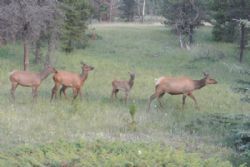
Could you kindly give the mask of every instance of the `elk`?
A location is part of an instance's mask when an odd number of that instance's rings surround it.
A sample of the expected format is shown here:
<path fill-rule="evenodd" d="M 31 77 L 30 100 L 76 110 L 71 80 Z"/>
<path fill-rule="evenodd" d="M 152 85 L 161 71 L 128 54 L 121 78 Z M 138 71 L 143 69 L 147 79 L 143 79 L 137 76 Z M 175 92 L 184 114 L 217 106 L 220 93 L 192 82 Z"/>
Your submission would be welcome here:
<path fill-rule="evenodd" d="M 63 92 L 66 98 L 66 94 L 65 92 L 67 88 L 71 87 L 73 91 L 73 99 L 75 99 L 79 93 L 81 97 L 81 88 L 86 80 L 88 76 L 89 71 L 91 71 L 95 68 L 93 67 L 82 62 L 81 61 L 82 67 L 82 73 L 80 74 L 72 72 L 64 71 L 59 71 L 54 74 L 53 79 L 55 84 L 53 88 L 52 87 L 51 102 L 55 95 L 56 98 L 56 94 L 59 87 L 62 86 L 60 90 L 60 96 L 62 92 Z"/>
<path fill-rule="evenodd" d="M 43 80 L 47 78 L 49 74 L 57 72 L 56 69 L 49 65 L 45 65 L 43 70 L 41 72 L 37 73 L 27 71 L 23 71 L 13 70 L 10 74 L 9 78 L 11 82 L 11 95 L 14 101 L 15 99 L 15 91 L 18 85 L 20 85 L 26 87 L 32 87 L 32 91 L 33 99 L 37 97 L 38 93 L 38 89 Z"/>
<path fill-rule="evenodd" d="M 198 108 L 198 105 L 196 99 L 193 95 L 192 92 L 195 90 L 200 89 L 205 86 L 209 84 L 217 84 L 217 82 L 216 80 L 211 78 L 209 74 L 204 73 L 204 78 L 203 78 L 199 80 L 193 80 L 190 78 L 185 76 L 181 77 L 169 77 L 165 76 L 161 77 L 156 81 L 155 88 L 155 93 L 151 95 L 149 99 L 147 111 L 149 112 L 151 103 L 156 97 L 159 102 L 161 108 L 162 106 L 160 99 L 166 93 L 170 94 L 171 95 L 183 95 L 182 100 L 182 109 L 183 109 L 185 104 L 185 100 L 187 96 L 191 98 L 194 102 L 197 108 Z"/>
<path fill-rule="evenodd" d="M 130 79 L 128 80 L 113 80 L 112 83 L 112 90 L 111 99 L 113 102 L 113 97 L 115 94 L 115 98 L 117 98 L 117 94 L 119 91 L 123 91 L 125 94 L 125 103 L 127 103 L 129 93 L 133 86 L 134 85 L 135 73 L 133 72 L 134 73 L 129 73 L 130 75 Z"/>

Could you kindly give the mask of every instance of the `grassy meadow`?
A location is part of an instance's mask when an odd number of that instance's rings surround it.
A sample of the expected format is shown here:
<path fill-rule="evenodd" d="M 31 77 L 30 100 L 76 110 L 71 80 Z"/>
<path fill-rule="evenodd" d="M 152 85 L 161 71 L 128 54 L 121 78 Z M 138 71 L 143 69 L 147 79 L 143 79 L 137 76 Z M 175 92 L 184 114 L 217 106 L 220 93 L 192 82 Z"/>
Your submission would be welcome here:
<path fill-rule="evenodd" d="M 56 69 L 61 69 L 80 73 L 80 60 L 95 67 L 94 71 L 91 71 L 82 90 L 84 99 L 77 98 L 74 102 L 70 99 L 59 98 L 51 103 L 49 102 L 53 83 L 51 74 L 39 87 L 39 96 L 36 103 L 32 103 L 31 88 L 18 87 L 16 91 L 16 104 L 11 103 L 8 74 L 14 69 L 22 69 L 22 49 L 19 44 L 3 46 L 0 50 L 0 150 L 0 166 L 138 166 L 240 166 L 250 166 L 250 149 L 237 150 L 235 144 L 243 134 L 249 133 L 250 125 L 250 51 L 245 52 L 244 63 L 239 64 L 237 59 L 238 51 L 236 45 L 228 43 L 217 43 L 212 40 L 210 27 L 202 27 L 195 35 L 195 44 L 190 51 L 179 49 L 177 38 L 168 28 L 161 25 L 114 24 L 101 25 L 90 25 L 90 28 L 95 28 L 97 33 L 102 38 L 90 42 L 85 50 L 76 50 L 69 55 L 59 51 L 54 52 L 52 60 Z M 155 78 L 165 75 L 178 76 L 189 76 L 196 80 L 203 77 L 203 72 L 207 72 L 218 81 L 218 85 L 210 85 L 194 92 L 201 110 L 196 109 L 192 100 L 187 98 L 184 111 L 181 110 L 181 104 L 182 96 L 176 96 L 164 95 L 163 100 L 164 108 L 160 112 L 157 101 L 153 101 L 150 113 L 146 112 L 148 98 L 154 91 Z M 128 71 L 136 71 L 135 83 L 130 95 L 129 104 L 124 104 L 122 100 L 124 94 L 118 92 L 118 99 L 111 103 L 110 98 L 112 88 L 110 83 L 114 79 L 121 79 L 125 80 L 129 78 Z M 132 126 L 129 111 L 131 104 L 135 105 L 136 111 L 135 118 L 136 124 Z M 31 61 L 30 70 L 37 71 L 42 70 L 42 65 L 38 66 L 33 64 L 34 56 L 30 54 Z M 72 98 L 72 91 L 68 89 L 67 94 Z"/>

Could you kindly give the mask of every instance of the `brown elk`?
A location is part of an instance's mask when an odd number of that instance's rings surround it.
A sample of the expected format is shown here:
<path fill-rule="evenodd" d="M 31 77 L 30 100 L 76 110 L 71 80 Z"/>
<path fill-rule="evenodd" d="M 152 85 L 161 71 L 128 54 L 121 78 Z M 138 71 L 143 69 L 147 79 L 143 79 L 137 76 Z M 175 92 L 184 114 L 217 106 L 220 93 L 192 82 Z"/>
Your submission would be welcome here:
<path fill-rule="evenodd" d="M 21 71 L 15 70 L 11 72 L 9 78 L 11 82 L 11 95 L 14 100 L 15 100 L 15 91 L 18 85 L 20 85 L 26 87 L 32 87 L 32 91 L 33 99 L 37 97 L 38 93 L 38 88 L 43 80 L 51 73 L 55 73 L 56 71 L 56 69 L 49 65 L 45 65 L 44 69 L 40 72 L 39 73 L 35 73 L 27 71 Z"/>
<path fill-rule="evenodd" d="M 188 95 L 194 101 L 197 108 L 198 108 L 198 105 L 196 100 L 192 93 L 195 90 L 200 89 L 205 86 L 209 84 L 216 84 L 217 82 L 216 80 L 211 78 L 209 74 L 204 73 L 204 78 L 203 78 L 200 80 L 192 80 L 191 78 L 187 77 L 160 77 L 156 82 L 155 89 L 155 93 L 151 95 L 149 99 L 147 111 L 149 111 L 151 102 L 153 101 L 156 97 L 159 102 L 161 108 L 162 106 L 160 99 L 165 93 L 167 93 L 171 95 L 183 95 L 182 102 L 182 109 L 184 108 L 185 100 Z"/>
<path fill-rule="evenodd" d="M 73 99 L 75 99 L 79 93 L 81 97 L 81 88 L 86 80 L 88 76 L 89 71 L 91 71 L 95 68 L 93 67 L 82 62 L 81 61 L 82 67 L 82 73 L 80 74 L 72 72 L 64 71 L 58 71 L 53 77 L 53 78 L 55 85 L 52 89 L 51 100 L 51 102 L 54 96 L 56 97 L 56 94 L 59 87 L 62 86 L 60 90 L 60 94 L 63 92 L 66 98 L 66 94 L 65 92 L 67 88 L 71 87 L 73 90 Z"/>
<path fill-rule="evenodd" d="M 113 80 L 112 83 L 112 89 L 111 100 L 113 100 L 113 98 L 114 94 L 117 99 L 117 94 L 120 90 L 121 91 L 125 92 L 125 103 L 127 103 L 129 93 L 133 86 L 134 85 L 135 73 L 129 73 L 130 75 L 130 79 L 128 80 Z"/>

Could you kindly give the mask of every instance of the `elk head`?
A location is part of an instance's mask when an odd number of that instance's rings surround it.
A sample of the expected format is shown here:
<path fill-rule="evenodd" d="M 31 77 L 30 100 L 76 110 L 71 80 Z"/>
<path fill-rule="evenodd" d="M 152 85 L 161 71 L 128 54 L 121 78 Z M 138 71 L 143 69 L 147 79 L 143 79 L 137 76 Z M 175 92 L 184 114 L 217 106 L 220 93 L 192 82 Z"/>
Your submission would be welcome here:
<path fill-rule="evenodd" d="M 214 79 L 207 73 L 203 72 L 205 73 L 203 73 L 205 78 L 203 79 L 205 79 L 205 83 L 206 85 L 209 84 L 217 84 L 218 82 Z"/>
<path fill-rule="evenodd" d="M 95 67 L 88 65 L 82 61 L 81 60 L 82 69 L 83 71 L 88 72 L 94 70 L 94 68 Z"/>

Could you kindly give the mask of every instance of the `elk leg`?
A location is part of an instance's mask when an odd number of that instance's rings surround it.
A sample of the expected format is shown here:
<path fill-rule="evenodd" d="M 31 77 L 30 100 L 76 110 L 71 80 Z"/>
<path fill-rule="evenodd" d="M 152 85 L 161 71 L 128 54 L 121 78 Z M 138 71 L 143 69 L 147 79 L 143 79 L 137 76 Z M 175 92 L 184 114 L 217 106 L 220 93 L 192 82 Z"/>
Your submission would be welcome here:
<path fill-rule="evenodd" d="M 182 100 L 182 110 L 184 110 L 185 101 L 186 99 L 186 95 L 183 95 Z"/>
<path fill-rule="evenodd" d="M 114 94 L 117 99 L 117 92 L 120 91 L 116 89 L 112 89 L 111 97 L 111 101 L 113 101 L 113 100 Z"/>
<path fill-rule="evenodd" d="M 66 92 L 67 86 L 63 85 L 60 90 L 59 92 L 60 94 L 60 98 L 61 96 L 62 92 L 63 93 L 65 98 L 67 98 Z"/>
<path fill-rule="evenodd" d="M 110 96 L 111 101 L 112 103 L 113 99 L 114 91 L 112 88 L 111 98 Z"/>
<path fill-rule="evenodd" d="M 63 92 L 65 98 L 67 98 L 67 96 L 66 91 L 67 87 L 64 87 Z"/>
<path fill-rule="evenodd" d="M 193 93 L 189 93 L 188 96 L 192 99 L 194 100 L 195 104 L 197 109 L 199 109 L 198 104 L 195 97 L 191 94 Z"/>
<path fill-rule="evenodd" d="M 51 102 L 54 96 L 56 99 L 56 95 L 59 85 L 60 84 L 55 84 L 55 85 L 52 89 L 51 100 L 50 100 Z"/>
<path fill-rule="evenodd" d="M 79 97 L 80 95 L 80 100 L 82 100 L 82 91 L 81 86 L 78 91 Z"/>
<path fill-rule="evenodd" d="M 73 100 L 76 99 L 77 95 L 78 97 L 79 90 L 75 88 L 73 88 Z"/>
<path fill-rule="evenodd" d="M 152 101 L 156 98 L 156 94 L 155 93 L 151 95 L 149 99 L 147 111 L 148 113 L 150 110 L 150 106 Z"/>
<path fill-rule="evenodd" d="M 15 91 L 18 85 L 18 83 L 12 83 L 11 92 L 12 99 L 15 101 Z"/>
<path fill-rule="evenodd" d="M 32 90 L 33 99 L 34 97 L 35 99 L 38 95 L 37 91 L 37 87 L 33 87 Z"/>
<path fill-rule="evenodd" d="M 117 94 L 119 91 L 117 88 L 115 91 L 115 97 L 117 100 Z"/>
<path fill-rule="evenodd" d="M 60 99 L 61 97 L 61 95 L 64 90 L 64 86 L 63 85 L 59 91 Z"/>
<path fill-rule="evenodd" d="M 80 88 L 79 91 L 80 98 L 82 101 L 82 92 Z"/>
<path fill-rule="evenodd" d="M 37 87 L 32 87 L 32 91 L 33 101 L 34 102 L 38 95 L 37 91 Z"/>
<path fill-rule="evenodd" d="M 159 101 L 160 107 L 160 108 L 164 108 L 163 107 L 161 100 L 161 99 L 165 93 L 163 92 L 158 93 L 157 91 L 156 95 L 158 103 Z"/>
<path fill-rule="evenodd" d="M 128 96 L 128 92 L 125 92 L 125 104 L 127 104 Z"/>
<path fill-rule="evenodd" d="M 164 108 L 163 107 L 161 100 L 161 99 L 165 93 L 161 93 L 157 98 L 158 101 L 160 105 L 160 108 Z"/>

